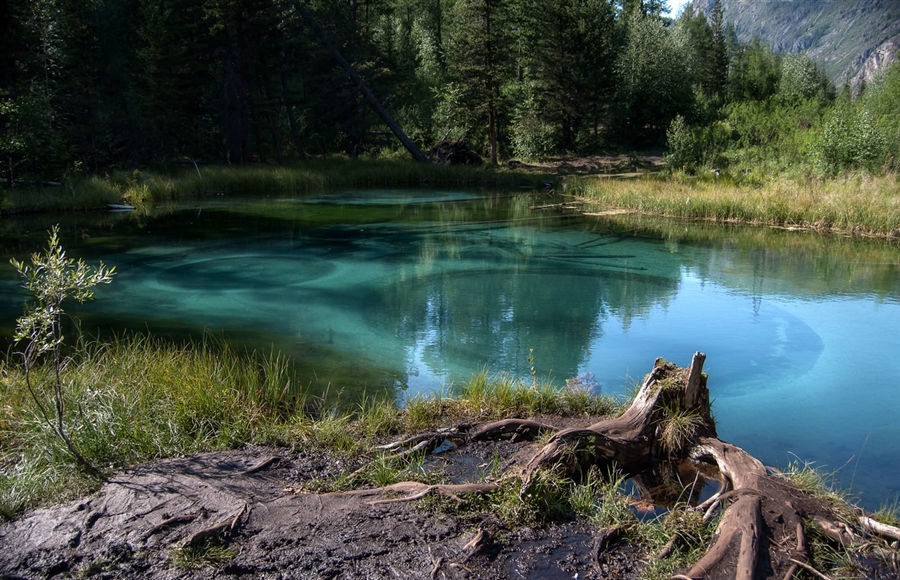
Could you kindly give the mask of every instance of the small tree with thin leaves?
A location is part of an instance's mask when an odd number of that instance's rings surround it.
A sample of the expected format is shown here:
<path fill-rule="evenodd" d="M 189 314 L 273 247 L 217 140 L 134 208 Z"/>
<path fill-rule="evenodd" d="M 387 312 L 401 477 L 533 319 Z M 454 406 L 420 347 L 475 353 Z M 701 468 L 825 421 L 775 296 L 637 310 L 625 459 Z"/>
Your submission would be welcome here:
<path fill-rule="evenodd" d="M 81 303 L 91 299 L 95 285 L 111 283 L 115 268 L 107 268 L 102 262 L 95 269 L 82 261 L 68 258 L 59 243 L 58 226 L 53 226 L 46 251 L 32 255 L 30 265 L 11 258 L 11 263 L 25 279 L 23 286 L 33 294 L 36 300 L 26 308 L 26 313 L 18 319 L 14 338 L 17 345 L 25 345 L 17 354 L 22 357 L 26 387 L 46 423 L 62 440 L 79 465 L 94 476 L 99 472 L 78 450 L 66 430 L 64 396 L 65 385 L 63 377 L 68 358 L 63 356 L 62 347 L 64 339 L 61 324 L 64 313 L 62 303 L 70 297 Z M 34 370 L 44 360 L 51 365 L 49 385 L 34 385 Z"/>

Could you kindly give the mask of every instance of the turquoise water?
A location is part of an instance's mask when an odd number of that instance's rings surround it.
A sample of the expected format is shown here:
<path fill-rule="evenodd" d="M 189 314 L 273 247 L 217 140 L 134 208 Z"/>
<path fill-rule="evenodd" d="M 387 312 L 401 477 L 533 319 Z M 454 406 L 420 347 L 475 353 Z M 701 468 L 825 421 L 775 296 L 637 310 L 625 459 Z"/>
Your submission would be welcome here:
<path fill-rule="evenodd" d="M 694 351 L 704 351 L 720 436 L 776 467 L 797 459 L 836 473 L 836 482 L 873 509 L 900 493 L 900 248 L 881 242 L 822 237 L 818 235 L 578 216 L 528 209 L 547 200 L 470 191 L 367 190 L 268 200 L 206 199 L 158 209 L 150 213 L 70 217 L 63 225 L 63 243 L 71 254 L 117 266 L 114 284 L 100 289 L 94 302 L 76 310 L 86 329 L 143 330 L 177 338 L 210 330 L 254 349 L 281 349 L 295 360 L 311 392 L 338 392 L 349 398 L 378 391 L 402 399 L 443 389 L 482 370 L 528 378 L 532 352 L 537 376 L 558 383 L 589 372 L 604 393 L 623 394 L 650 369 L 656 356 L 687 366 Z M 21 259 L 45 240 L 51 221 L 21 222 L 3 232 L 4 251 Z M 3 327 L 8 328 L 25 298 L 9 271 L 2 271 Z"/>

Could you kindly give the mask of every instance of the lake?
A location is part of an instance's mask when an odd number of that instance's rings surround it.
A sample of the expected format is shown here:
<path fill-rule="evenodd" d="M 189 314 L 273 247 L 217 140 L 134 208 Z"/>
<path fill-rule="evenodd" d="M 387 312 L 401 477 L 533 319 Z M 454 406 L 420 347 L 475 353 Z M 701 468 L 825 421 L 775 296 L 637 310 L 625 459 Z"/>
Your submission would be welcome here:
<path fill-rule="evenodd" d="M 146 331 L 180 340 L 213 332 L 249 349 L 282 351 L 292 357 L 310 392 L 354 400 L 365 394 L 385 393 L 399 400 L 443 390 L 481 371 L 564 383 L 575 376 L 604 394 L 623 395 L 649 371 L 658 356 L 686 367 L 695 351 L 704 351 L 719 436 L 778 468 L 798 460 L 835 474 L 835 483 L 872 510 L 900 496 L 900 251 L 897 243 L 776 230 L 619 216 L 582 216 L 561 208 L 531 209 L 558 201 L 534 194 L 429 188 L 337 191 L 305 196 L 270 197 L 207 196 L 135 212 L 14 219 L 0 221 L 4 257 L 0 275 L 0 330 L 8 338 L 26 297 L 7 261 L 10 255 L 22 259 L 45 244 L 50 225 L 60 222 L 62 243 L 71 256 L 115 266 L 118 273 L 112 285 L 99 288 L 93 303 L 68 309 L 82 319 L 86 332 Z"/>

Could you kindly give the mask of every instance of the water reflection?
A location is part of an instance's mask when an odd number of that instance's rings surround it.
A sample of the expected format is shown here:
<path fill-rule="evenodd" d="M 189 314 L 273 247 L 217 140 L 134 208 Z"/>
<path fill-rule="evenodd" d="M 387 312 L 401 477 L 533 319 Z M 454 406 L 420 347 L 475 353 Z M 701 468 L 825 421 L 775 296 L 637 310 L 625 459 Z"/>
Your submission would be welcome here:
<path fill-rule="evenodd" d="M 838 476 L 845 485 L 864 483 L 869 502 L 898 495 L 896 441 L 900 439 L 900 251 L 896 244 L 754 228 L 734 228 L 616 216 L 601 219 L 530 210 L 536 199 L 503 193 L 392 190 L 372 192 L 339 192 L 300 198 L 238 200 L 215 198 L 170 205 L 141 215 L 65 216 L 61 240 L 72 255 L 117 266 L 116 282 L 98 291 L 96 301 L 76 311 L 88 331 L 146 330 L 178 340 L 212 330 L 253 349 L 281 349 L 296 362 L 312 392 L 339 392 L 347 400 L 378 390 L 402 398 L 464 380 L 482 369 L 529 378 L 533 362 L 537 376 L 559 382 L 582 373 L 592 373 L 606 393 L 623 393 L 647 372 L 658 355 L 683 365 L 695 350 L 706 351 L 714 409 L 722 436 L 771 464 L 785 465 L 792 452 L 830 470 L 849 464 Z M 53 218 L 0 221 L 3 255 L 21 258 L 44 245 Z M 0 264 L 0 325 L 7 338 L 25 297 L 5 259 Z"/>

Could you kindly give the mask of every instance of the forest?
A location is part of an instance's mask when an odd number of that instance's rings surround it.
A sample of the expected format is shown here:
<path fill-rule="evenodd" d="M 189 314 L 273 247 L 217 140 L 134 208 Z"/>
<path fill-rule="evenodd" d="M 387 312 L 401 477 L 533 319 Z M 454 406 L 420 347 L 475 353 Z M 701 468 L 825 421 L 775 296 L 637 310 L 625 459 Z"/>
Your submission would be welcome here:
<path fill-rule="evenodd" d="M 414 143 L 425 152 L 440 140 L 464 141 L 494 166 L 507 160 L 667 148 L 671 166 L 688 170 L 754 162 L 773 155 L 789 165 L 799 153 L 828 173 L 857 167 L 877 172 L 892 168 L 899 147 L 896 128 L 897 74 L 887 75 L 859 96 L 833 86 L 820 66 L 805 54 L 777 54 L 760 41 L 739 42 L 716 1 L 709 18 L 688 7 L 674 20 L 665 16 L 665 0 L 345 0 L 339 1 L 187 0 L 4 0 L 0 5 L 0 141 L 6 185 L 18 180 L 61 180 L 68 176 L 163 163 L 284 163 L 333 154 L 385 158 L 409 156 L 333 55 L 340 54 Z"/>

